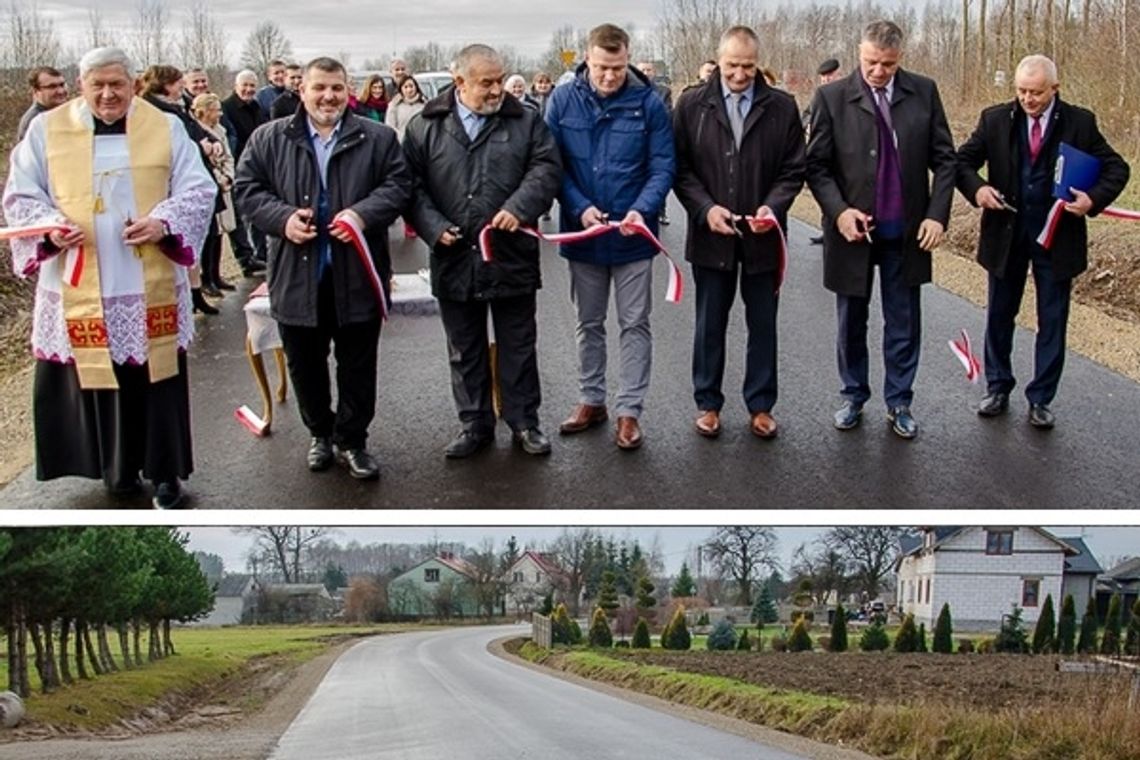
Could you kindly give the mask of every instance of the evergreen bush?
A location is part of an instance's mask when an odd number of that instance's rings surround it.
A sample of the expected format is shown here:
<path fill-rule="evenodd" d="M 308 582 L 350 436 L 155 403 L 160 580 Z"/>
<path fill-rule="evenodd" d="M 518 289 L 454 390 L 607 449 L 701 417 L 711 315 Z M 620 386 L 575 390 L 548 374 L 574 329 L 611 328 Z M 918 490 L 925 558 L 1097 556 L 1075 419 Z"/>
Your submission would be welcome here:
<path fill-rule="evenodd" d="M 1098 626 L 1096 612 L 1095 599 L 1090 596 L 1082 619 L 1077 649 L 1078 654 L 1091 654 L 1097 652 Z"/>
<path fill-rule="evenodd" d="M 603 608 L 597 607 L 593 615 L 588 635 L 588 642 L 590 647 L 597 648 L 611 648 L 613 645 L 613 638 L 607 617 L 606 612 Z"/>
<path fill-rule="evenodd" d="M 1122 620 L 1122 604 L 1120 595 L 1114 593 L 1110 600 L 1106 616 L 1105 625 L 1100 651 L 1101 655 L 1115 656 L 1119 654 L 1121 642 Z"/>
<path fill-rule="evenodd" d="M 1124 649 L 1124 654 L 1131 656 L 1136 656 L 1140 655 L 1140 599 L 1139 597 L 1132 607 L 1126 633 Z"/>
<path fill-rule="evenodd" d="M 560 603 L 555 610 L 551 617 L 552 633 L 552 643 L 559 644 L 569 645 L 574 643 L 571 632 L 571 622 L 565 605 Z"/>
<path fill-rule="evenodd" d="M 1032 640 L 1032 650 L 1034 654 L 1046 654 L 1056 651 L 1055 630 L 1055 615 L 1052 594 L 1048 594 L 1042 606 L 1034 632 Z"/>
<path fill-rule="evenodd" d="M 742 651 L 751 651 L 753 647 L 752 641 L 747 628 L 744 628 L 741 633 L 737 643 L 737 650 Z"/>
<path fill-rule="evenodd" d="M 788 641 L 788 650 L 793 652 L 810 651 L 813 649 L 813 643 L 808 630 L 808 621 L 802 617 L 796 622 Z"/>
<path fill-rule="evenodd" d="M 1024 653 L 1029 651 L 1029 643 L 1022 619 L 1022 609 L 1015 605 L 1009 615 L 1003 617 L 1002 624 L 998 634 L 993 643 L 994 651 L 1005 653 Z"/>
<path fill-rule="evenodd" d="M 632 648 L 639 649 L 647 649 L 651 648 L 651 640 L 648 623 L 645 618 L 639 618 L 632 639 Z"/>
<path fill-rule="evenodd" d="M 838 604 L 835 611 L 834 619 L 832 622 L 828 644 L 823 648 L 833 652 L 844 652 L 848 650 L 847 619 L 846 611 L 842 604 Z M 821 641 L 821 646 L 824 646 Z"/>
<path fill-rule="evenodd" d="M 876 621 L 869 625 L 863 632 L 861 636 L 859 646 L 862 651 L 885 651 L 890 645 L 890 641 L 884 626 L 880 622 Z"/>
<path fill-rule="evenodd" d="M 916 640 L 916 647 L 915 652 L 924 653 L 928 652 L 927 637 L 925 623 L 920 623 L 918 630 L 918 634 Z"/>
<path fill-rule="evenodd" d="M 894 651 L 901 653 L 906 653 L 915 652 L 917 648 L 917 631 L 914 619 L 913 614 L 907 613 L 896 635 L 893 645 Z"/>
<path fill-rule="evenodd" d="M 948 654 L 953 653 L 952 622 L 951 611 L 948 603 L 944 603 L 938 617 L 936 622 L 932 646 L 933 652 Z M 960 647 L 958 651 L 962 651 Z"/>
<path fill-rule="evenodd" d="M 674 614 L 673 618 L 667 627 L 667 631 L 663 636 L 663 646 L 671 650 L 688 651 L 691 646 L 691 636 L 685 619 L 684 608 L 679 606 Z M 667 639 L 668 645 L 664 644 Z"/>
<path fill-rule="evenodd" d="M 1075 602 L 1072 594 L 1067 594 L 1063 599 L 1062 606 L 1057 628 L 1057 648 L 1060 653 L 1066 655 L 1071 655 L 1075 652 L 1076 623 Z"/>
<path fill-rule="evenodd" d="M 737 635 L 734 627 L 729 621 L 722 619 L 715 625 L 714 629 L 709 635 L 706 640 L 706 646 L 709 651 L 728 651 L 736 648 L 737 640 Z"/>

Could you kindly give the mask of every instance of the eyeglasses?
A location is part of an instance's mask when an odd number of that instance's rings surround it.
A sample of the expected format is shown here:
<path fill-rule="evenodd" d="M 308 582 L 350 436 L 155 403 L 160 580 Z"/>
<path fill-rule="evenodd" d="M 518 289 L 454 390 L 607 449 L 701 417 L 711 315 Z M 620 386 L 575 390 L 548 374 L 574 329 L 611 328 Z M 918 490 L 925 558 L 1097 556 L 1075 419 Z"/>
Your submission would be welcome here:
<path fill-rule="evenodd" d="M 37 85 L 36 89 L 41 90 L 64 89 L 68 88 L 65 82 L 59 82 L 57 83 L 50 83 L 43 85 Z"/>

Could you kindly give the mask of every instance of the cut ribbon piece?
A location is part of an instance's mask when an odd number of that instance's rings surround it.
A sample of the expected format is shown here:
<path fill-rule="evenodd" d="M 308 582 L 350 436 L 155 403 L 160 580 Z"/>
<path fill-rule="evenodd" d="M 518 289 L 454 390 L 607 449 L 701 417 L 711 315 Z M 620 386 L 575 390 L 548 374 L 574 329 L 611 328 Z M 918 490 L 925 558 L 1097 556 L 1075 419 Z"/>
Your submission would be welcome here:
<path fill-rule="evenodd" d="M 244 404 L 234 411 L 235 418 L 248 430 L 256 436 L 263 437 L 266 433 L 268 426 L 265 420 L 258 415 L 249 407 Z"/>
<path fill-rule="evenodd" d="M 1047 250 L 1051 248 L 1057 227 L 1062 217 L 1067 200 L 1059 199 L 1054 202 L 1047 215 L 1045 225 L 1036 239 L 1037 243 L 1043 248 Z M 1108 206 L 1100 212 L 1101 216 L 1117 219 L 1132 221 L 1140 221 L 1140 211 L 1112 206 Z"/>
<path fill-rule="evenodd" d="M 960 332 L 960 338 L 949 340 L 948 344 L 952 352 L 965 367 L 967 381 L 976 384 L 981 374 L 981 363 L 973 353 L 969 336 L 964 328 Z"/>
<path fill-rule="evenodd" d="M 779 246 L 780 255 L 778 266 L 775 292 L 778 296 L 786 275 L 787 259 L 787 243 L 785 233 L 774 216 L 759 217 L 748 215 L 743 218 L 754 228 L 754 232 L 760 233 L 773 228 L 778 232 Z"/>
<path fill-rule="evenodd" d="M 620 222 L 611 221 L 594 225 L 581 231 L 554 233 L 544 233 L 532 227 L 519 227 L 516 232 L 528 235 L 537 239 L 558 244 L 579 242 L 606 234 L 618 229 L 622 226 Z M 671 303 L 680 303 L 683 295 L 683 278 L 679 268 L 661 242 L 644 223 L 629 224 L 637 233 L 651 242 L 659 253 L 664 254 L 669 266 L 670 273 L 666 293 L 666 300 Z M 492 227 L 488 223 L 479 232 L 479 241 L 482 260 L 489 264 L 493 259 L 491 240 Z"/>
<path fill-rule="evenodd" d="M 332 226 L 349 234 L 354 248 L 368 276 L 377 301 L 382 320 L 386 321 L 389 317 L 387 302 L 379 273 L 375 266 L 369 246 L 361 228 L 350 215 L 344 215 L 333 221 Z"/>

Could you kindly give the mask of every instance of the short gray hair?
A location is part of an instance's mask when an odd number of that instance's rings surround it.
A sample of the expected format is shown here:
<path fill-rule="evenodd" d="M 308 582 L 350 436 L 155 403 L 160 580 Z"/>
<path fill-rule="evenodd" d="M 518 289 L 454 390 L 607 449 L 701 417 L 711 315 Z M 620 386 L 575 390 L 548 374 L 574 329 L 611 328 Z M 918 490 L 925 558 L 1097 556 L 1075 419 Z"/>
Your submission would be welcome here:
<path fill-rule="evenodd" d="M 901 28 L 893 22 L 888 20 L 879 20 L 869 23 L 863 30 L 861 41 L 870 43 L 880 50 L 902 50 L 904 39 L 904 34 Z"/>
<path fill-rule="evenodd" d="M 136 74 L 131 58 L 120 48 L 114 47 L 100 47 L 91 50 L 82 56 L 78 64 L 80 79 L 84 78 L 90 71 L 114 65 L 123 66 L 128 76 L 133 78 Z"/>
<path fill-rule="evenodd" d="M 526 84 L 526 79 L 520 74 L 516 73 L 507 78 L 504 85 L 508 90 L 513 86 L 515 82 L 521 82 L 525 88 Z"/>
<path fill-rule="evenodd" d="M 748 26 L 740 25 L 729 27 L 722 35 L 718 41 L 717 54 L 718 59 L 722 55 L 727 44 L 730 40 L 737 39 L 748 40 L 759 52 L 760 42 L 759 37 L 755 31 Z"/>
<path fill-rule="evenodd" d="M 251 79 L 256 83 L 258 80 L 258 75 L 252 69 L 243 69 L 235 75 L 234 83 L 236 84 L 240 83 L 244 80 Z"/>
<path fill-rule="evenodd" d="M 473 44 L 465 47 L 460 51 L 455 60 L 454 74 L 465 79 L 469 77 L 472 64 L 477 59 L 488 59 L 501 65 L 503 61 L 501 55 L 492 47 L 482 44 Z"/>
<path fill-rule="evenodd" d="M 1023 72 L 1036 71 L 1041 71 L 1045 73 L 1047 80 L 1047 84 L 1052 85 L 1059 83 L 1058 74 L 1055 62 L 1047 56 L 1039 54 L 1033 54 L 1025 57 L 1019 62 L 1015 72 L 1015 77 Z"/>

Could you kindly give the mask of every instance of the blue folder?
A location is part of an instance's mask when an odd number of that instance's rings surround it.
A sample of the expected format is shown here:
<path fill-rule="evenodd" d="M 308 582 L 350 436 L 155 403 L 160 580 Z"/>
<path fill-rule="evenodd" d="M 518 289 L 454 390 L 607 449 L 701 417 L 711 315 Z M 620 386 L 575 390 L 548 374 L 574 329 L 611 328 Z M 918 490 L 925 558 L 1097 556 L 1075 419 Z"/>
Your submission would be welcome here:
<path fill-rule="evenodd" d="M 1086 192 L 1095 184 L 1099 177 L 1101 166 L 1101 160 L 1063 142 L 1060 145 L 1054 172 L 1053 197 L 1073 202 L 1074 198 L 1068 189 L 1073 188 Z"/>

